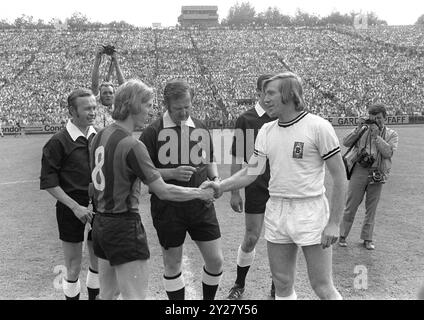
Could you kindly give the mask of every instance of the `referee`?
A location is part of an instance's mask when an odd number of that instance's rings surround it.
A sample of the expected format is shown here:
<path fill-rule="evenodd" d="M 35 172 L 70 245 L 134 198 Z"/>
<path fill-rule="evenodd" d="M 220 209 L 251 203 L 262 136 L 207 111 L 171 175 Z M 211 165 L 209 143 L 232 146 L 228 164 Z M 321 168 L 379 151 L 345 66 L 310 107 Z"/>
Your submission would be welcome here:
<path fill-rule="evenodd" d="M 91 222 L 93 212 L 88 208 L 89 202 L 89 195 L 88 190 L 90 182 L 89 153 L 88 149 L 89 143 L 96 133 L 93 127 L 95 117 L 96 101 L 94 96 L 90 90 L 78 89 L 70 94 L 68 98 L 69 111 L 72 117 L 66 124 L 66 128 L 55 134 L 45 145 L 42 152 L 42 163 L 40 181 L 40 189 L 46 190 L 57 200 L 56 213 L 59 231 L 59 237 L 62 241 L 66 270 L 67 268 L 66 279 L 62 280 L 64 293 L 67 300 L 79 300 L 80 286 L 79 276 L 81 268 L 82 252 L 85 224 Z M 87 276 L 87 284 L 89 299 L 94 300 L 99 292 L 99 287 L 97 271 L 97 260 L 94 255 L 92 247 L 91 232 L 89 232 L 87 244 L 90 256 L 90 266 Z"/>
<path fill-rule="evenodd" d="M 237 256 L 237 277 L 234 285 L 229 292 L 228 299 L 235 300 L 241 299 L 245 289 L 245 280 L 250 267 L 254 261 L 255 255 L 255 247 L 259 239 L 263 224 L 266 204 L 269 198 L 268 184 L 270 176 L 269 163 L 267 163 L 265 172 L 261 175 L 250 185 L 245 188 L 245 232 L 242 244 L 239 246 Z M 262 125 L 276 119 L 270 117 L 265 110 L 267 110 L 263 100 L 262 86 L 264 81 L 272 77 L 271 73 L 258 76 L 256 87 L 256 92 L 258 99 L 255 107 L 241 114 L 236 121 L 235 128 L 235 132 L 231 152 L 233 162 L 231 168 L 231 176 L 241 170 L 243 162 L 247 163 L 252 155 L 257 134 Z M 234 211 L 239 212 L 243 212 L 243 202 L 238 189 L 231 192 L 231 206 Z M 276 293 L 272 282 L 271 289 L 271 297 Z"/>
<path fill-rule="evenodd" d="M 164 116 L 154 122 L 144 130 L 140 138 L 145 145 L 155 166 L 165 181 L 170 184 L 187 187 L 199 187 L 206 179 L 219 180 L 217 166 L 214 162 L 212 140 L 208 129 L 202 122 L 190 116 L 194 92 L 185 80 L 175 79 L 167 83 L 164 90 L 164 100 L 167 110 Z M 203 201 L 195 200 L 182 202 L 168 201 L 161 201 L 156 195 L 152 194 L 151 199 L 151 210 L 152 218 L 162 249 L 165 271 L 163 280 L 165 289 L 170 300 L 185 300 L 185 286 L 182 271 L 183 246 L 187 232 L 197 245 L 202 255 L 204 262 L 202 277 L 203 300 L 214 300 L 222 274 L 223 259 L 220 229 L 213 204 L 207 204 Z M 188 137 L 199 136 L 195 133 L 200 133 L 202 137 L 201 144 L 196 139 L 192 140 Z M 193 155 L 202 154 L 202 161 L 198 161 Z M 167 146 L 172 147 L 165 153 Z M 170 157 L 170 162 L 166 157 L 167 153 Z"/>

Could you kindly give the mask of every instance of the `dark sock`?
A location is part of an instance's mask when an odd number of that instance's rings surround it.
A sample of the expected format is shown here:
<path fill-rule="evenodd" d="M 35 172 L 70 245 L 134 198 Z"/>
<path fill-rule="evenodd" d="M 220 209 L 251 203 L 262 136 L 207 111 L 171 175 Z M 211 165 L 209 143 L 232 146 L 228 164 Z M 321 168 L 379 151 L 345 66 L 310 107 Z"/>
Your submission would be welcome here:
<path fill-rule="evenodd" d="M 209 282 L 211 280 L 217 284 L 206 284 L 204 279 L 202 282 L 203 296 L 203 300 L 214 300 L 219 285 L 219 281 L 222 275 L 222 271 L 218 274 L 212 274 L 208 272 L 204 267 L 203 270 L 205 276 L 206 274 L 209 278 Z"/>
<path fill-rule="evenodd" d="M 80 296 L 80 294 L 79 294 L 74 297 L 69 297 L 65 295 L 66 300 L 79 300 Z"/>
<path fill-rule="evenodd" d="M 96 300 L 96 296 L 97 297 L 99 293 L 99 289 L 98 288 L 96 289 L 91 288 L 87 287 L 88 295 L 88 300 Z"/>
<path fill-rule="evenodd" d="M 185 287 L 179 290 L 175 291 L 166 291 L 169 300 L 185 300 Z"/>
<path fill-rule="evenodd" d="M 235 281 L 236 284 L 243 288 L 245 287 L 245 280 L 250 267 L 251 266 L 241 267 L 238 264 L 237 266 L 237 277 Z"/>

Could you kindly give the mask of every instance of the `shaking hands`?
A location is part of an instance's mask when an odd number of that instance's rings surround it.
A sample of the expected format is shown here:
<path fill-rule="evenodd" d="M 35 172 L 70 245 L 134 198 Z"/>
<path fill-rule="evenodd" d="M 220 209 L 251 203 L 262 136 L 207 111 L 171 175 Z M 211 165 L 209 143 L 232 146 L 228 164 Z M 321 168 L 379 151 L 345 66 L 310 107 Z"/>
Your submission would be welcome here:
<path fill-rule="evenodd" d="M 199 188 L 204 189 L 209 189 L 213 190 L 213 195 L 214 199 L 216 199 L 222 196 L 223 192 L 221 189 L 220 182 L 214 181 L 206 181 L 202 183 Z"/>

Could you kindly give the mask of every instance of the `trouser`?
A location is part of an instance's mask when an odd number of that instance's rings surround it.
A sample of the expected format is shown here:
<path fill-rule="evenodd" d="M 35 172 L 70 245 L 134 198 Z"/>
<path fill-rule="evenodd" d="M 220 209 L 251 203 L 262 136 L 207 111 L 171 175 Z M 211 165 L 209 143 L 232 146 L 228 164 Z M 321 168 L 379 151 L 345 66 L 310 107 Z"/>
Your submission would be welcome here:
<path fill-rule="evenodd" d="M 349 183 L 346 202 L 343 219 L 340 230 L 340 236 L 347 237 L 352 227 L 357 210 L 363 199 L 366 192 L 365 209 L 366 209 L 364 221 L 362 226 L 361 237 L 362 240 L 372 240 L 376 212 L 382 189 L 382 184 L 369 184 L 368 177 L 368 169 L 363 168 L 358 164 L 356 164 Z"/>

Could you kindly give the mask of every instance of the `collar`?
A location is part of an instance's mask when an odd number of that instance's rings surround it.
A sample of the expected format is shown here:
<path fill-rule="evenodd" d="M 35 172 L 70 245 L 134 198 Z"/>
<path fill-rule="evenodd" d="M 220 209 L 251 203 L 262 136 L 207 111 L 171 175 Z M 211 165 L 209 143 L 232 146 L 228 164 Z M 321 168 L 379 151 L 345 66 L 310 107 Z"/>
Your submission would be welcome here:
<path fill-rule="evenodd" d="M 308 113 L 307 111 L 302 111 L 297 117 L 292 120 L 288 122 L 283 122 L 279 120 L 278 121 L 278 125 L 281 127 L 285 127 L 283 128 L 289 127 L 295 124 L 305 117 Z"/>
<path fill-rule="evenodd" d="M 66 125 L 66 129 L 74 142 L 81 136 L 87 139 L 94 133 L 95 135 L 96 133 L 96 132 L 92 125 L 90 126 L 87 133 L 87 136 L 84 136 L 84 135 L 79 128 L 72 123 L 69 119 Z"/>
<path fill-rule="evenodd" d="M 164 128 L 168 128 L 175 127 L 177 126 L 171 118 L 168 111 L 166 111 L 163 117 L 163 124 Z M 195 125 L 191 117 L 192 116 L 189 116 L 185 123 L 186 125 L 190 127 L 195 128 Z"/>
<path fill-rule="evenodd" d="M 258 101 L 255 106 L 255 109 L 259 117 L 261 117 L 266 113 L 262 106 L 261 106 Z"/>

